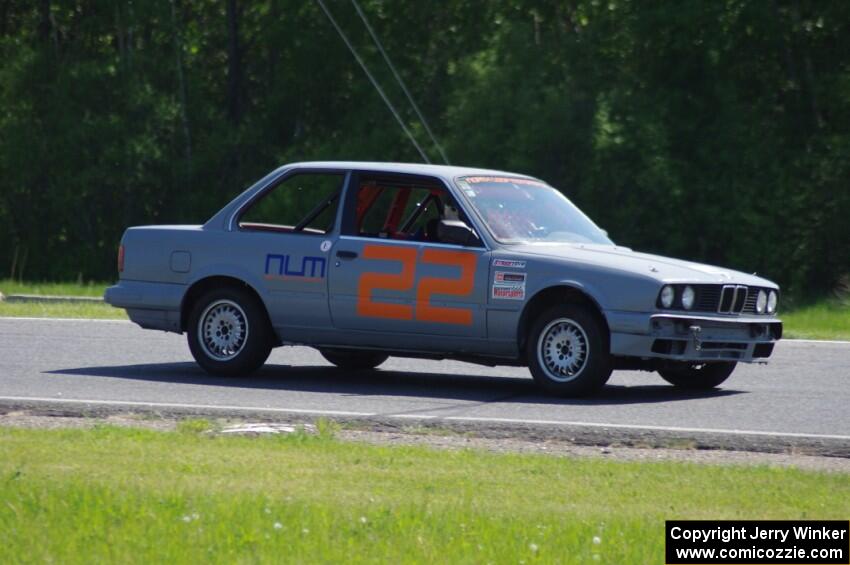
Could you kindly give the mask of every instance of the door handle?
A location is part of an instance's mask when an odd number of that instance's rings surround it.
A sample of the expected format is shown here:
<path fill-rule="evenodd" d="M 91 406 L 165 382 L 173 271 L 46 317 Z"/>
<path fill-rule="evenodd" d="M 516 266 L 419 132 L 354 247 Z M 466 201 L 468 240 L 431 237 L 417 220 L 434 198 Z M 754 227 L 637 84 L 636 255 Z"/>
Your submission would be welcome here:
<path fill-rule="evenodd" d="M 358 257 L 358 253 L 353 251 L 340 250 L 336 252 L 336 256 L 339 258 L 350 260 Z"/>

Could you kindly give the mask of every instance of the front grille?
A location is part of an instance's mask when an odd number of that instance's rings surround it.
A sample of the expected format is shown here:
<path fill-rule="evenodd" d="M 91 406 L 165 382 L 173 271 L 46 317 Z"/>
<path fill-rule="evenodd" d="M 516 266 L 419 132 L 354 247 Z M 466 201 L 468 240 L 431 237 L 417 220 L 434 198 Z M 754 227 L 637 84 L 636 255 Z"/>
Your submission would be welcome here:
<path fill-rule="evenodd" d="M 721 297 L 717 312 L 728 313 L 733 310 L 733 303 L 735 299 L 737 291 L 737 287 L 733 286 L 724 286 L 721 292 Z"/>
<path fill-rule="evenodd" d="M 756 303 L 759 289 L 752 287 L 747 297 L 743 310 L 743 312 L 750 313 L 756 313 Z"/>
<path fill-rule="evenodd" d="M 732 310 L 738 313 L 742 312 L 748 295 L 748 290 L 746 286 L 738 286 L 735 296 L 734 304 Z"/>
<path fill-rule="evenodd" d="M 770 289 L 763 288 L 759 287 L 750 287 L 748 297 L 746 303 L 744 307 L 743 312 L 749 314 L 757 314 L 756 309 L 756 303 L 759 291 L 763 290 L 767 293 L 769 293 Z"/>
<path fill-rule="evenodd" d="M 747 287 L 742 285 L 725 285 L 722 287 L 720 304 L 718 308 L 718 313 L 741 313 L 744 307 L 748 293 Z"/>
<path fill-rule="evenodd" d="M 696 296 L 694 311 L 707 312 L 716 312 L 719 304 L 722 286 L 716 285 L 694 285 Z"/>
<path fill-rule="evenodd" d="M 729 314 L 737 314 L 741 313 L 756 314 L 756 302 L 759 290 L 764 290 L 759 287 L 749 287 L 742 285 L 719 285 L 704 284 L 700 285 L 692 285 L 696 293 L 695 305 L 692 311 L 699 312 L 707 312 Z"/>

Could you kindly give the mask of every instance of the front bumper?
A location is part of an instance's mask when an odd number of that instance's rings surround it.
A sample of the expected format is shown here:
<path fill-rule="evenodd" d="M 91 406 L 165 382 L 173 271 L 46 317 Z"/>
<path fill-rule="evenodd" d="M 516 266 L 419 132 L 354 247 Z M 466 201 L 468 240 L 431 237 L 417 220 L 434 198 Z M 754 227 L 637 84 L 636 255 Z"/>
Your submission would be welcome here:
<path fill-rule="evenodd" d="M 182 300 L 187 286 L 178 284 L 127 280 L 122 279 L 115 285 L 107 288 L 104 295 L 104 301 L 113 306 L 126 309 L 129 318 L 144 329 L 157 329 L 181 333 L 181 319 L 180 312 Z"/>
<path fill-rule="evenodd" d="M 683 314 L 617 313 L 607 313 L 611 335 L 611 353 L 616 356 L 663 359 L 694 362 L 705 361 L 724 361 L 757 362 L 766 360 L 772 353 L 775 343 L 782 337 L 782 322 L 774 317 L 691 315 Z"/>

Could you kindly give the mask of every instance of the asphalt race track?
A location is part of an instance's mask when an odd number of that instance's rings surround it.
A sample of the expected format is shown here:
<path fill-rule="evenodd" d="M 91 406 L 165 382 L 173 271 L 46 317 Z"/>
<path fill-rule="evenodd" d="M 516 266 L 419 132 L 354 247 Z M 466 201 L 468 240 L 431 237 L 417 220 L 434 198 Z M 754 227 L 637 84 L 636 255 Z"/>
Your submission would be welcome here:
<path fill-rule="evenodd" d="M 533 434 L 541 429 L 560 430 L 573 438 L 605 434 L 609 439 L 662 436 L 721 438 L 720 446 L 732 443 L 790 448 L 801 445 L 825 446 L 828 454 L 850 457 L 850 343 L 782 341 L 768 365 L 741 365 L 720 390 L 696 393 L 678 391 L 652 372 L 616 372 L 600 395 L 584 399 L 557 399 L 538 394 L 526 369 L 506 367 L 488 368 L 460 362 L 392 358 L 377 371 L 349 373 L 332 367 L 313 349 L 292 346 L 275 350 L 263 370 L 250 378 L 218 378 L 207 375 L 194 364 L 183 336 L 143 330 L 128 322 L 24 319 L 0 318 L 0 405 L 6 408 L 40 406 L 86 407 L 117 410 L 187 411 L 201 413 L 240 413 L 285 418 L 326 416 L 423 425 L 476 426 Z"/>

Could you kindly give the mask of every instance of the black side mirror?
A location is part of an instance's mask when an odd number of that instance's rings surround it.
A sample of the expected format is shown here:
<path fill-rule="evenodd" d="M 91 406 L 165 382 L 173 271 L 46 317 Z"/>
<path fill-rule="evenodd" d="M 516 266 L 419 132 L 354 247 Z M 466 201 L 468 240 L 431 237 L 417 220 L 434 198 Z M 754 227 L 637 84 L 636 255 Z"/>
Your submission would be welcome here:
<path fill-rule="evenodd" d="M 459 220 L 448 220 L 444 219 L 439 222 L 437 229 L 438 240 L 442 243 L 456 244 L 466 246 L 476 246 L 480 245 L 480 240 L 473 230 L 465 223 Z"/>

